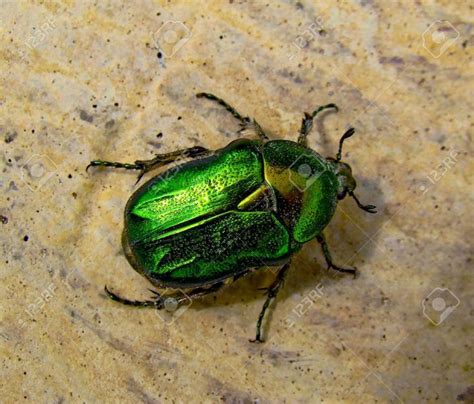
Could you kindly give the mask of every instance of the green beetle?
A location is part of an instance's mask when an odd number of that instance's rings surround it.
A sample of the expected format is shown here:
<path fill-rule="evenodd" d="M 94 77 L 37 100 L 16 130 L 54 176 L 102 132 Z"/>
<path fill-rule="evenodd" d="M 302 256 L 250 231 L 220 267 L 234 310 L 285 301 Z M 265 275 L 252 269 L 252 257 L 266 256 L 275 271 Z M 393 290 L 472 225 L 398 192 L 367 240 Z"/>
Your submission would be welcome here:
<path fill-rule="evenodd" d="M 146 172 L 185 157 L 195 159 L 176 166 L 146 182 L 130 198 L 125 209 L 125 223 L 122 240 L 124 252 L 130 264 L 156 287 L 171 289 L 187 289 L 186 297 L 175 293 L 176 304 L 182 303 L 187 297 L 194 298 L 217 291 L 229 281 L 236 280 L 253 269 L 271 266 L 280 266 L 274 281 L 267 290 L 267 297 L 258 319 L 255 341 L 262 342 L 261 325 L 267 308 L 278 292 L 290 265 L 290 258 L 307 242 L 315 238 L 320 243 L 329 269 L 355 274 L 355 268 L 341 268 L 334 264 L 322 232 L 333 216 L 338 201 L 349 195 L 354 198 L 359 207 L 370 213 L 375 213 L 375 206 L 361 204 L 353 192 L 356 186 L 350 165 L 340 161 L 343 141 L 354 134 L 352 127 L 341 137 L 336 158 L 324 158 L 307 146 L 306 139 L 316 115 L 324 110 L 338 107 L 333 104 L 322 106 L 304 117 L 297 142 L 282 140 L 270 140 L 256 121 L 242 115 L 220 98 L 208 93 L 200 93 L 196 95 L 217 102 L 239 120 L 243 129 L 253 128 L 259 140 L 239 139 L 214 152 L 200 146 L 159 155 L 151 160 L 137 161 L 131 164 L 94 160 L 88 165 L 141 170 L 138 181 Z M 114 300 L 129 305 L 162 309 L 166 300 L 156 291 L 153 300 L 135 301 L 122 298 L 105 288 L 107 295 Z"/>

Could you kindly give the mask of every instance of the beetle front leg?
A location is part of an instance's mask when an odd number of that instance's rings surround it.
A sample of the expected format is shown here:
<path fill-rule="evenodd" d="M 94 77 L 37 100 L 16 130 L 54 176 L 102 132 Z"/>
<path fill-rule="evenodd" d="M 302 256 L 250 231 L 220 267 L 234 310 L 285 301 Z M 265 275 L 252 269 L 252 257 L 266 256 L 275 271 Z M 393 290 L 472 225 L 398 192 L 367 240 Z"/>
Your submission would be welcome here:
<path fill-rule="evenodd" d="M 322 249 L 326 262 L 328 266 L 328 269 L 332 269 L 337 271 L 340 272 L 346 273 L 350 273 L 354 275 L 355 278 L 358 269 L 354 268 L 343 268 L 338 266 L 333 263 L 332 259 L 327 242 L 323 234 L 322 233 L 316 237 L 317 241 L 321 244 Z"/>
<path fill-rule="evenodd" d="M 210 93 L 200 93 L 196 94 L 196 98 L 206 98 L 210 100 L 214 101 L 225 108 L 229 112 L 237 119 L 239 120 L 243 130 L 248 127 L 252 127 L 256 132 L 260 139 L 265 140 L 269 139 L 261 127 L 256 120 L 251 118 L 242 116 L 238 111 L 222 99 Z"/>
<path fill-rule="evenodd" d="M 305 113 L 299 133 L 298 139 L 298 143 L 307 146 L 307 141 L 306 139 L 313 125 L 313 120 L 319 112 L 330 108 L 334 108 L 338 113 L 338 107 L 333 103 L 318 107 L 312 114 Z"/>
<path fill-rule="evenodd" d="M 255 339 L 250 339 L 249 342 L 258 342 L 260 343 L 265 341 L 261 337 L 261 327 L 264 316 L 269 306 L 273 299 L 275 299 L 284 281 L 287 272 L 290 266 L 290 261 L 280 268 L 272 285 L 268 288 L 267 297 L 265 302 L 262 308 L 257 322 L 256 329 L 256 335 Z"/>
<path fill-rule="evenodd" d="M 169 153 L 159 154 L 154 158 L 149 160 L 138 160 L 133 163 L 124 163 L 96 160 L 91 161 L 89 165 L 87 166 L 86 171 L 91 167 L 103 166 L 104 167 L 120 168 L 137 170 L 141 171 L 138 177 L 137 182 L 141 179 L 144 174 L 154 169 L 184 158 L 194 158 L 210 154 L 212 151 L 203 147 L 197 146 L 178 150 Z"/>

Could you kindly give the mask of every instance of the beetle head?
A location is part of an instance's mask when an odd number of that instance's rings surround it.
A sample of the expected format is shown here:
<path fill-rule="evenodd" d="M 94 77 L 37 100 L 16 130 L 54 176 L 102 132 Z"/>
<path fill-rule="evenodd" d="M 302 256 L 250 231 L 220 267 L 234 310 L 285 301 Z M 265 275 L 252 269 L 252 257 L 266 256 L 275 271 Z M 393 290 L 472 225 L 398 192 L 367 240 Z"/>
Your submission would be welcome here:
<path fill-rule="evenodd" d="M 336 175 L 338 182 L 338 187 L 337 194 L 339 201 L 345 198 L 347 194 L 351 194 L 356 189 L 357 184 L 352 174 L 352 170 L 349 164 L 333 159 L 328 159 L 333 165 L 334 172 Z"/>
<path fill-rule="evenodd" d="M 362 205 L 354 193 L 354 191 L 357 185 L 352 173 L 352 169 L 350 165 L 341 161 L 342 155 L 342 148 L 344 140 L 352 136 L 355 132 L 354 128 L 351 128 L 344 133 L 339 142 L 339 148 L 335 159 L 333 158 L 326 159 L 333 165 L 333 169 L 338 181 L 338 187 L 337 196 L 339 201 L 349 195 L 356 201 L 358 207 L 370 213 L 376 213 L 375 206 L 373 205 Z"/>

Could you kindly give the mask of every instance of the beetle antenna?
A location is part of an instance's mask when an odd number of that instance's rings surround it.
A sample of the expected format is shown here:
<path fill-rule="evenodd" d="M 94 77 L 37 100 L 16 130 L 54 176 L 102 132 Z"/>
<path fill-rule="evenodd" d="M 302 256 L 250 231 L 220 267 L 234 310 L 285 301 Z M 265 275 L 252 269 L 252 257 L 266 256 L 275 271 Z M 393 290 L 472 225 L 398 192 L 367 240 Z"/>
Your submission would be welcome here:
<path fill-rule="evenodd" d="M 339 142 L 339 147 L 338 152 L 336 156 L 336 160 L 339 161 L 341 160 L 342 156 L 342 149 L 343 143 L 346 139 L 350 137 L 355 133 L 355 129 L 353 128 L 349 128 L 342 136 Z"/>

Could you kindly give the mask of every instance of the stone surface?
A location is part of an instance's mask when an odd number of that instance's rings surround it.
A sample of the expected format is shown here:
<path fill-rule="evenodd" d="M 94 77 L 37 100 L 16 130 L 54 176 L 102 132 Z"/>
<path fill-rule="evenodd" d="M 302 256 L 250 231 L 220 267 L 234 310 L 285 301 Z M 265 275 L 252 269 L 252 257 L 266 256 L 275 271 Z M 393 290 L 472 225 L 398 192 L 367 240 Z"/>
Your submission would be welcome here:
<path fill-rule="evenodd" d="M 473 402 L 473 330 L 472 223 L 473 183 L 472 142 L 472 11 L 467 2 L 326 2 L 322 1 L 254 2 L 98 2 L 65 0 L 61 1 L 3 1 L 0 10 L 0 49 L 1 230 L 2 270 L 0 334 L 2 402 L 65 402 L 324 402 Z M 121 306 L 105 298 L 103 285 L 136 300 L 149 297 L 148 282 L 130 268 L 121 250 L 122 211 L 134 186 L 136 173 L 108 170 L 84 170 L 91 158 L 130 162 L 195 144 L 217 149 L 237 137 L 238 124 L 218 106 L 193 96 L 197 91 L 211 91 L 258 120 L 273 137 L 296 139 L 303 112 L 325 103 L 336 102 L 341 110 L 318 118 L 308 143 L 324 155 L 335 155 L 339 136 L 351 124 L 358 134 L 347 141 L 343 158 L 353 166 L 361 200 L 378 205 L 378 215 L 368 215 L 344 199 L 326 232 L 337 263 L 359 267 L 358 279 L 327 272 L 317 242 L 311 242 L 293 259 L 292 270 L 265 327 L 266 344 L 249 344 L 264 297 L 260 290 L 274 279 L 272 271 L 259 271 L 171 316 Z M 432 292 L 424 311 L 421 302 Z M 161 59 L 155 42 L 161 43 Z"/>

